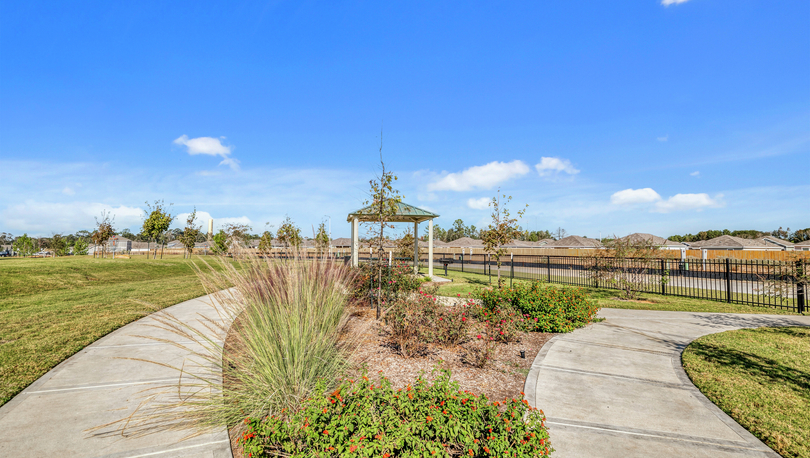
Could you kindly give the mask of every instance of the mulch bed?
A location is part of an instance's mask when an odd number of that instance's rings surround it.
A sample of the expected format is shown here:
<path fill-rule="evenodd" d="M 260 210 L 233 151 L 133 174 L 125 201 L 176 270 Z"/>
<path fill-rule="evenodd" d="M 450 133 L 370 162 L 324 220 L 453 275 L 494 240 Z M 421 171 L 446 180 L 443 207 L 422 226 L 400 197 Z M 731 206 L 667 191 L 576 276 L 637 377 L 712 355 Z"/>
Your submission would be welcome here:
<path fill-rule="evenodd" d="M 436 366 L 452 371 L 452 379 L 459 382 L 461 389 L 470 391 L 479 395 L 484 394 L 491 400 L 501 400 L 520 396 L 529 370 L 535 357 L 544 344 L 555 335 L 550 333 L 527 333 L 522 336 L 519 342 L 495 344 L 492 358 L 485 368 L 473 367 L 464 360 L 469 347 L 480 345 L 471 334 L 468 341 L 454 347 L 429 346 L 425 353 L 417 357 L 407 357 L 400 355 L 395 345 L 391 343 L 384 323 L 375 319 L 375 310 L 365 307 L 356 307 L 353 311 L 348 327 L 348 333 L 358 339 L 358 348 L 355 355 L 359 374 L 361 366 L 366 365 L 370 376 L 375 375 L 381 370 L 395 388 L 404 387 L 415 380 L 420 373 L 424 372 L 424 378 L 429 380 L 433 378 L 432 371 Z M 525 350 L 525 358 L 520 357 L 520 350 Z"/>

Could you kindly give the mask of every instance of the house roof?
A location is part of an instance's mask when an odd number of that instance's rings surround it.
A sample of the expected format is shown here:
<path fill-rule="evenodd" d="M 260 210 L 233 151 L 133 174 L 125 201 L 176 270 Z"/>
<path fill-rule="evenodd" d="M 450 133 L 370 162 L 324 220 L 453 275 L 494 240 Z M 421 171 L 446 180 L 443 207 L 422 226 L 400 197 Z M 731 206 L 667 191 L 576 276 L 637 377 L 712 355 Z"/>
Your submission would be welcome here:
<path fill-rule="evenodd" d="M 795 243 L 794 246 L 810 246 L 810 240 L 806 240 L 806 241 Z"/>
<path fill-rule="evenodd" d="M 479 240 L 473 239 L 469 237 L 464 237 L 448 242 L 446 246 L 451 247 L 466 247 L 483 248 L 483 243 Z"/>
<path fill-rule="evenodd" d="M 621 240 L 629 240 L 633 243 L 649 241 L 658 246 L 671 246 L 684 247 L 684 245 L 678 242 L 675 242 L 652 234 L 646 233 L 633 233 L 619 239 Z"/>
<path fill-rule="evenodd" d="M 349 238 L 343 237 L 341 238 L 333 239 L 331 244 L 332 246 L 343 247 L 347 247 L 351 246 L 351 239 Z"/>
<path fill-rule="evenodd" d="M 402 202 L 396 204 L 397 208 L 396 215 L 389 220 L 392 222 L 420 222 L 429 220 L 438 217 L 439 215 Z M 347 217 L 347 221 L 350 222 L 356 217 L 361 221 L 377 221 L 374 212 L 373 206 L 370 205 L 351 213 Z"/>
<path fill-rule="evenodd" d="M 789 241 L 772 236 L 766 236 L 758 238 L 766 242 L 772 243 L 780 247 L 788 248 L 792 248 L 795 244 Z"/>
<path fill-rule="evenodd" d="M 724 235 L 708 240 L 689 243 L 690 247 L 702 249 L 712 249 L 716 248 L 721 249 L 779 249 L 779 247 L 773 243 L 765 241 L 761 239 L 748 239 L 727 235 Z"/>
<path fill-rule="evenodd" d="M 597 248 L 603 246 L 599 240 L 573 235 L 548 243 L 543 247 L 554 248 Z"/>

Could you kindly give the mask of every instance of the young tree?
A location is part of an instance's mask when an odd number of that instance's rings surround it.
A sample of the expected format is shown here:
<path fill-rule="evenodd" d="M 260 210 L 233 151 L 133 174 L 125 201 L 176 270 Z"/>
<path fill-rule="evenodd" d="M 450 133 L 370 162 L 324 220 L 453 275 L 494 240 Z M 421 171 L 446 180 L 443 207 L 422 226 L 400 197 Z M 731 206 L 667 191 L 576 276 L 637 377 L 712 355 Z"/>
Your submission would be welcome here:
<path fill-rule="evenodd" d="M 322 221 L 319 225 L 317 232 L 314 237 L 319 256 L 323 256 L 328 250 L 330 242 L 330 237 L 326 227 L 326 224 Z"/>
<path fill-rule="evenodd" d="M 568 234 L 566 230 L 560 227 L 558 227 L 556 231 L 554 233 L 554 239 L 559 240 L 566 237 Z"/>
<path fill-rule="evenodd" d="M 265 253 L 269 253 L 272 248 L 273 233 L 267 229 L 262 235 L 259 242 L 258 251 Z"/>
<path fill-rule="evenodd" d="M 174 218 L 169 212 L 162 200 L 155 200 L 153 205 L 146 202 L 148 210 L 145 210 L 145 217 L 142 228 L 142 231 L 148 238 L 156 243 L 153 259 L 157 258 L 157 249 L 158 241 L 165 242 L 165 234 L 169 229 Z M 161 251 L 161 259 L 162 257 L 162 249 Z"/>
<path fill-rule="evenodd" d="M 653 263 L 661 254 L 661 246 L 657 244 L 650 238 L 633 239 L 629 237 L 619 238 L 613 234 L 612 238 L 605 238 L 605 250 L 592 250 L 588 256 L 590 259 L 589 276 L 598 282 L 610 284 L 622 290 L 625 299 L 635 299 L 649 281 L 650 271 L 656 267 Z M 664 282 L 668 281 L 668 273 L 663 271 L 659 281 Z"/>
<path fill-rule="evenodd" d="M 501 264 L 500 258 L 508 251 L 502 246 L 512 242 L 515 238 L 519 237 L 521 232 L 517 223 L 518 219 L 522 217 L 528 205 L 517 212 L 517 218 L 511 218 L 510 211 L 506 206 L 511 200 L 512 196 L 500 195 L 500 187 L 495 195 L 489 205 L 492 209 L 491 215 L 492 221 L 487 230 L 483 231 L 482 238 L 484 245 L 484 250 L 495 257 L 498 270 L 498 286 L 502 288 L 501 272 L 500 270 Z M 505 201 L 501 201 L 502 197 Z"/>
<path fill-rule="evenodd" d="M 69 247 L 65 237 L 58 233 L 53 233 L 51 239 L 50 244 L 51 248 L 56 256 L 67 256 Z"/>
<path fill-rule="evenodd" d="M 115 235 L 114 222 L 114 216 L 109 213 L 106 210 L 101 212 L 101 219 L 95 217 L 96 223 L 96 230 L 90 235 L 96 247 L 94 251 L 94 256 L 99 247 L 101 247 L 102 253 L 102 257 L 105 257 L 106 253 L 106 244 L 109 239 Z"/>
<path fill-rule="evenodd" d="M 77 238 L 73 245 L 73 255 L 87 255 L 88 251 L 88 245 L 87 241 L 82 238 Z"/>
<path fill-rule="evenodd" d="M 218 230 L 220 231 L 212 236 L 212 244 L 211 249 L 214 254 L 224 255 L 227 254 L 229 248 L 228 245 L 228 235 L 222 230 Z"/>
<path fill-rule="evenodd" d="M 396 241 L 397 252 L 396 252 L 399 257 L 408 259 L 412 259 L 414 255 L 414 243 L 413 234 L 409 231 L 406 230 Z"/>
<path fill-rule="evenodd" d="M 289 216 L 286 216 L 285 220 L 279 228 L 277 235 L 278 240 L 283 244 L 287 251 L 291 248 L 298 249 L 303 241 L 300 228 L 296 226 Z"/>
<path fill-rule="evenodd" d="M 369 181 L 370 189 L 370 198 L 365 202 L 367 215 L 373 216 L 373 220 L 366 223 L 368 232 L 373 242 L 373 247 L 378 254 L 376 259 L 377 281 L 378 289 L 382 281 L 382 272 L 384 264 L 383 258 L 385 237 L 385 230 L 395 228 L 391 222 L 398 211 L 403 198 L 398 190 L 393 187 L 394 182 L 398 179 L 392 172 L 386 169 L 382 154 L 383 143 L 381 130 L 379 154 L 380 158 L 381 172 L 379 176 Z M 380 318 L 380 305 L 377 301 L 377 318 Z"/>
<path fill-rule="evenodd" d="M 35 253 L 33 239 L 27 236 L 27 233 L 25 233 L 21 236 L 17 237 L 14 241 L 12 245 L 12 250 L 19 255 L 26 257 L 31 255 Z"/>
<path fill-rule="evenodd" d="M 195 245 L 198 237 L 201 232 L 201 226 L 195 225 L 196 217 L 196 206 L 191 214 L 188 215 L 185 228 L 179 238 L 179 239 L 185 248 L 185 252 L 188 254 L 188 258 L 191 258 L 193 251 Z"/>

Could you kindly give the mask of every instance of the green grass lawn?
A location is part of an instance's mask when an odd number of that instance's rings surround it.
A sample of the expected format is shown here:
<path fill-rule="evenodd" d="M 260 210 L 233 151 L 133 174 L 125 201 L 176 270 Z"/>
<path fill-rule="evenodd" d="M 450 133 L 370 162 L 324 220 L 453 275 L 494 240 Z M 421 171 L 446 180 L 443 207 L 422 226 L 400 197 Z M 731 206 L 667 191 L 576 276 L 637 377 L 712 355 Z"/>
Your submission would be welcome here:
<path fill-rule="evenodd" d="M 647 310 L 730 313 L 775 314 L 796 314 L 796 313 L 768 307 L 756 307 L 719 301 L 714 301 L 648 293 L 641 294 L 638 301 L 628 301 L 619 299 L 621 291 L 609 289 L 583 288 L 602 308 L 613 308 Z M 466 272 L 448 271 L 448 278 L 454 282 L 439 287 L 438 295 L 447 296 L 465 296 L 479 288 L 497 285 L 497 277 L 493 274 L 491 283 L 488 275 Z M 444 270 L 434 268 L 434 274 L 444 277 Z M 527 282 L 524 280 L 513 280 L 513 284 Z M 427 269 L 422 267 L 421 272 L 427 273 Z M 552 284 L 561 287 L 570 287 L 564 285 Z M 506 277 L 506 286 L 510 280 Z"/>
<path fill-rule="evenodd" d="M 810 457 L 810 367 L 810 328 L 761 328 L 731 331 L 705 336 L 694 341 L 683 351 L 683 365 L 694 384 L 714 403 L 752 433 L 784 457 Z"/>
<path fill-rule="evenodd" d="M 0 405 L 5 403 L 27 386 L 59 363 L 106 334 L 155 310 L 203 295 L 204 291 L 200 281 L 187 261 L 178 255 L 155 260 L 138 257 L 130 259 L 94 259 L 88 256 L 75 257 L 26 259 L 12 258 L 0 258 Z"/>

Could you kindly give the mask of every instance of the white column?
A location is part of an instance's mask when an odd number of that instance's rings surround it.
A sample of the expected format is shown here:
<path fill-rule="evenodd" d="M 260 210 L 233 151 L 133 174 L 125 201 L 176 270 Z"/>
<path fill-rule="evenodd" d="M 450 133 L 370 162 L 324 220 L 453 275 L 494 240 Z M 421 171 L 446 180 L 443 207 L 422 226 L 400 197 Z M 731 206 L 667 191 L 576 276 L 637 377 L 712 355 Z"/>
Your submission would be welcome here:
<path fill-rule="evenodd" d="M 414 273 L 417 274 L 418 272 L 419 248 L 418 237 L 418 222 L 414 222 L 414 256 L 413 261 Z"/>
<path fill-rule="evenodd" d="M 429 277 L 433 278 L 433 221 L 432 219 L 428 221 L 428 273 Z"/>
<path fill-rule="evenodd" d="M 359 264 L 358 259 L 359 237 L 359 223 L 356 217 L 352 221 L 352 226 L 351 233 L 352 237 L 351 242 L 351 263 L 352 267 L 357 267 Z"/>
<path fill-rule="evenodd" d="M 390 268 L 392 265 L 393 253 L 390 249 L 389 251 L 389 255 L 388 264 Z"/>

